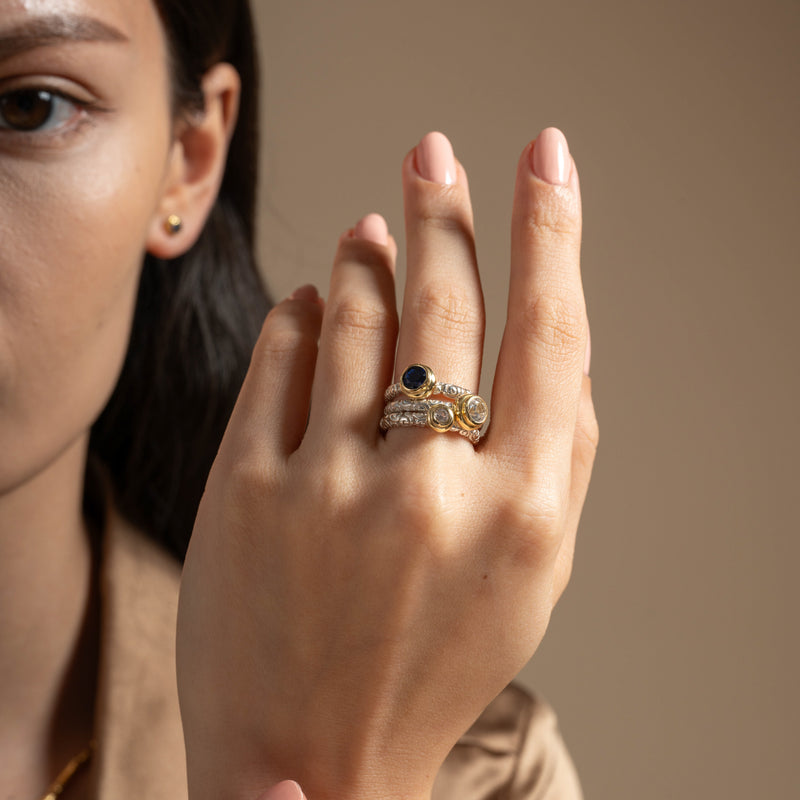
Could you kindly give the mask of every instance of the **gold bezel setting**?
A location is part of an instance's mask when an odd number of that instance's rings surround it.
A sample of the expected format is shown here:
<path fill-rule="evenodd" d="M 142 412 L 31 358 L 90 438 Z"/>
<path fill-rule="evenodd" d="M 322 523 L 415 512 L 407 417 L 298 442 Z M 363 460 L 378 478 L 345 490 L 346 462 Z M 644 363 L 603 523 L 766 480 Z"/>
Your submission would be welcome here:
<path fill-rule="evenodd" d="M 428 426 L 439 433 L 443 433 L 449 431 L 455 423 L 455 413 L 451 405 L 442 403 L 432 403 L 428 409 L 427 414 L 427 420 Z"/>
<path fill-rule="evenodd" d="M 384 414 L 380 422 L 380 430 L 385 431 L 396 428 L 424 427 L 439 433 L 451 432 L 460 434 L 476 445 L 486 433 L 490 416 L 488 404 L 483 398 L 467 389 L 451 383 L 437 381 L 431 368 L 423 364 L 415 363 L 407 367 L 402 373 L 399 381 L 388 387 L 384 393 L 385 405 Z"/>
<path fill-rule="evenodd" d="M 420 364 L 411 364 L 402 374 L 400 382 L 401 391 L 407 396 L 414 399 L 419 399 L 428 397 L 433 391 L 436 385 L 436 379 L 432 370 L 427 366 Z"/>
<path fill-rule="evenodd" d="M 467 430 L 475 430 L 480 428 L 487 422 L 489 414 L 488 405 L 483 398 L 478 395 L 472 394 L 466 394 L 459 397 L 456 404 L 455 416 L 460 426 Z"/>

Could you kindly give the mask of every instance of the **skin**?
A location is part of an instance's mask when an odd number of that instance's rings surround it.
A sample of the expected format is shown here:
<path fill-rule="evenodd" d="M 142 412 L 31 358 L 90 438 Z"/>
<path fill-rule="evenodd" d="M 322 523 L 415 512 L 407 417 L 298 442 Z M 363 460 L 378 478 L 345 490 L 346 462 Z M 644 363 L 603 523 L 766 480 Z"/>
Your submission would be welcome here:
<path fill-rule="evenodd" d="M 144 251 L 171 258 L 189 247 L 198 235 L 216 193 L 238 98 L 238 77 L 230 67 L 220 66 L 205 77 L 210 109 L 203 124 L 189 130 L 171 120 L 164 38 L 157 14 L 151 3 L 102 0 L 27 2 L 0 0 L 0 36 L 50 15 L 85 15 L 115 28 L 124 40 L 72 41 L 56 38 L 13 53 L 0 45 L 0 96 L 18 90 L 43 89 L 73 98 L 55 101 L 52 121 L 32 132 L 16 130 L 0 117 L 0 389 L 0 708 L 0 767 L 4 791 L 21 798 L 41 795 L 58 770 L 90 740 L 97 644 L 96 599 L 92 593 L 92 555 L 81 510 L 83 475 L 90 428 L 113 390 L 126 350 Z M 162 220 L 170 213 L 179 213 L 185 223 L 179 237 L 166 236 Z"/>
<path fill-rule="evenodd" d="M 459 163 L 451 186 L 423 178 L 413 149 L 403 163 L 409 277 L 400 321 L 394 310 L 394 243 L 359 226 L 339 241 L 326 305 L 307 290 L 277 306 L 267 319 L 201 506 L 182 585 L 178 634 L 178 674 L 192 798 L 256 798 L 278 780 L 297 777 L 311 799 L 428 797 L 437 767 L 457 738 L 534 652 L 569 576 L 575 535 L 597 444 L 597 427 L 583 365 L 588 328 L 579 272 L 580 204 L 577 171 L 570 158 L 568 183 L 556 187 L 533 174 L 530 142 L 520 157 L 512 221 L 512 258 L 508 324 L 492 392 L 492 432 L 477 450 L 460 437 L 417 430 L 377 433 L 384 388 L 406 364 L 420 360 L 460 385 L 479 385 L 483 314 L 466 172 Z M 90 736 L 97 638 L 91 552 L 80 510 L 88 430 L 113 389 L 125 353 L 142 256 L 147 250 L 167 259 L 186 250 L 198 236 L 218 188 L 238 100 L 238 76 L 221 64 L 204 78 L 208 114 L 191 128 L 170 119 L 163 34 L 151 3 L 120 0 L 0 0 L 0 33 L 49 12 L 88 14 L 117 29 L 127 41 L 52 43 L 0 60 L 0 95 L 27 86 L 76 95 L 79 112 L 58 135 L 0 131 L 0 590 L 0 773 L 13 796 L 35 796 Z M 168 237 L 162 222 L 172 212 L 185 220 L 180 236 Z"/>
<path fill-rule="evenodd" d="M 533 141 L 519 159 L 512 222 L 512 262 L 507 324 L 492 390 L 492 422 L 488 437 L 476 449 L 459 436 L 416 429 L 378 433 L 384 390 L 412 362 L 435 364 L 438 373 L 460 385 L 477 386 L 481 365 L 483 314 L 466 171 L 456 162 L 456 182 L 446 186 L 422 177 L 416 148 L 402 162 L 409 272 L 400 322 L 395 313 L 392 242 L 369 241 L 350 232 L 340 239 L 325 310 L 309 295 L 277 305 L 267 319 L 201 503 L 184 571 L 178 621 L 178 675 L 192 798 L 257 798 L 264 784 L 294 777 L 310 798 L 429 799 L 438 768 L 458 738 L 534 654 L 569 577 L 578 522 L 599 438 L 584 361 L 588 330 L 579 269 L 581 214 L 577 168 L 570 157 L 565 185 L 553 185 L 533 174 Z"/>

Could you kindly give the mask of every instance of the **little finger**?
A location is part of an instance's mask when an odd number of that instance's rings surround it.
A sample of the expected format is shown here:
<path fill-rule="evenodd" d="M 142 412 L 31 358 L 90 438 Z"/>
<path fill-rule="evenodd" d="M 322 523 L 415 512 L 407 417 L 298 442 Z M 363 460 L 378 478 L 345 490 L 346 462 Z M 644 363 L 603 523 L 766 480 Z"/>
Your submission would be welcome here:
<path fill-rule="evenodd" d="M 249 457 L 254 464 L 263 464 L 265 469 L 284 459 L 300 445 L 306 427 L 311 389 L 317 355 L 317 346 L 324 305 L 313 286 L 304 286 L 273 308 L 266 317 L 252 354 L 250 364 L 221 445 L 220 457 L 230 454 L 232 460 L 241 462 Z"/>
<path fill-rule="evenodd" d="M 383 391 L 391 379 L 397 331 L 397 318 L 394 284 L 394 256 L 397 247 L 389 236 L 385 220 L 379 214 L 370 214 L 340 238 L 332 273 L 329 293 L 322 325 L 316 373 L 314 379 L 308 436 L 318 441 L 352 435 L 375 442 L 380 435 L 378 425 L 383 405 Z"/>

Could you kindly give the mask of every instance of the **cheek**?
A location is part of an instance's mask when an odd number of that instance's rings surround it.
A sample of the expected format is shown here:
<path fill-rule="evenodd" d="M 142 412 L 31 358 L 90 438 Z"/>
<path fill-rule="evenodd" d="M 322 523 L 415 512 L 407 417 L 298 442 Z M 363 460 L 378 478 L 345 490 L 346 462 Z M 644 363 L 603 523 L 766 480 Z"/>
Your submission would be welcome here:
<path fill-rule="evenodd" d="M 121 129 L 103 139 L 103 143 L 46 163 L 24 160 L 0 167 L 0 181 L 5 187 L 0 194 L 0 387 L 0 440 L 5 444 L 0 459 L 0 488 L 36 469 L 88 429 L 102 409 L 114 387 L 127 347 L 147 230 L 156 207 L 166 150 L 166 132 L 136 137 Z"/>

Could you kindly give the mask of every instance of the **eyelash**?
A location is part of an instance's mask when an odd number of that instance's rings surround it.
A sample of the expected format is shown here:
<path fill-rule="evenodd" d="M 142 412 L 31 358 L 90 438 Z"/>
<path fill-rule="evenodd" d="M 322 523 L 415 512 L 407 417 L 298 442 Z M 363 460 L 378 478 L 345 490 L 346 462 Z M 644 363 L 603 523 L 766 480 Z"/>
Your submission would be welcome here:
<path fill-rule="evenodd" d="M 103 110 L 97 104 L 79 99 L 61 90 L 46 86 L 27 86 L 0 93 L 0 136 L 14 136 L 29 140 L 35 139 L 37 142 L 61 140 L 77 132 L 87 123 L 91 121 L 90 112 Z M 27 130 L 16 128 L 4 123 L 3 105 L 14 95 L 42 96 L 46 95 L 51 107 L 49 114 L 39 127 Z M 63 104 L 68 104 L 73 107 L 72 112 L 54 128 L 46 128 L 58 113 L 58 107 Z"/>

